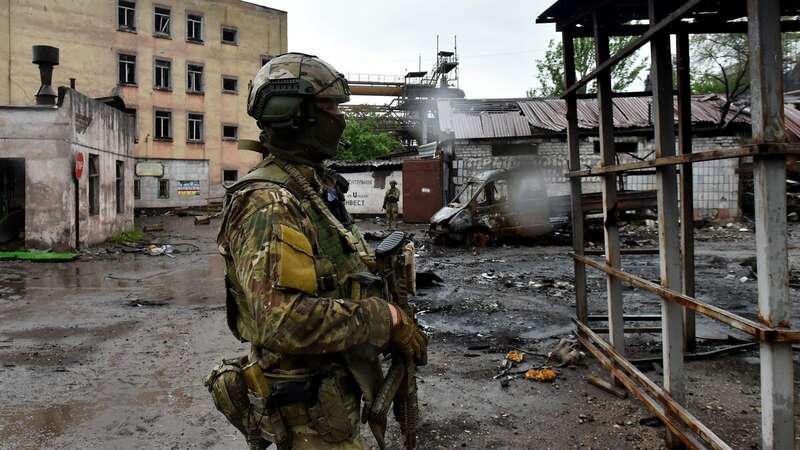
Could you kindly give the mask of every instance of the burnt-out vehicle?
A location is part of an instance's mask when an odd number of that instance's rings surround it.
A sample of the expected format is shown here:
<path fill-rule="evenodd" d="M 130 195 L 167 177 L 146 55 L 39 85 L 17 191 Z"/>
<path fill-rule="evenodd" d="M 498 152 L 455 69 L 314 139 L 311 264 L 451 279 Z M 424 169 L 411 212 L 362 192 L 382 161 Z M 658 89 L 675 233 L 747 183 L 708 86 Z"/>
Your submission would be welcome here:
<path fill-rule="evenodd" d="M 454 200 L 433 215 L 428 234 L 438 242 L 460 243 L 467 242 L 474 245 L 481 245 L 493 240 L 508 238 L 538 238 L 549 234 L 558 229 L 568 232 L 571 216 L 570 195 L 551 196 L 548 192 L 546 179 L 540 171 L 534 168 L 515 168 L 517 169 L 487 171 L 471 179 L 461 190 Z M 657 204 L 656 191 L 636 191 L 622 190 L 617 192 L 616 204 L 620 220 L 652 218 Z M 588 224 L 602 224 L 602 196 L 600 192 L 582 194 L 582 209 Z"/>
<path fill-rule="evenodd" d="M 475 239 L 481 240 L 510 237 L 535 238 L 548 234 L 553 230 L 546 180 L 538 170 L 531 168 L 520 168 L 516 169 L 486 171 L 468 181 L 451 203 L 437 211 L 431 219 L 429 234 L 439 242 L 462 242 Z"/>

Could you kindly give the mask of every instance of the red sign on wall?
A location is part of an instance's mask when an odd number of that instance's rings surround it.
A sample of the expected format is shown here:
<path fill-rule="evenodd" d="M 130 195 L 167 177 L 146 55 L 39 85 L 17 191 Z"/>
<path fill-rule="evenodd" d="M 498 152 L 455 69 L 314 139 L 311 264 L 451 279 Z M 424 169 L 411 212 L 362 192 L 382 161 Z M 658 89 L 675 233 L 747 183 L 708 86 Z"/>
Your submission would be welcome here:
<path fill-rule="evenodd" d="M 84 168 L 84 154 L 80 152 L 75 154 L 74 161 L 74 174 L 76 179 L 80 179 Z"/>

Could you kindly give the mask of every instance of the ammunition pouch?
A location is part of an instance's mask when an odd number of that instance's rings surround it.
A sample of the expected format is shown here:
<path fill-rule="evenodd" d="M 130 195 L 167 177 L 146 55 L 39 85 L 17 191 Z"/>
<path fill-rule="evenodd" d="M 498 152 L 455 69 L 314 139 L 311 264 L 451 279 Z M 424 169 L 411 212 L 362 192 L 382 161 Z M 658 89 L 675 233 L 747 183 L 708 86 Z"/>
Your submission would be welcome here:
<path fill-rule="evenodd" d="M 349 373 L 344 368 L 334 368 L 333 371 L 319 371 L 312 374 L 288 374 L 280 372 L 264 374 L 271 391 L 270 395 L 265 398 L 251 392 L 247 395 L 255 417 L 262 433 L 278 445 L 279 449 L 291 448 L 291 427 L 309 424 L 325 442 L 338 443 L 350 439 L 358 430 L 360 393 Z"/>

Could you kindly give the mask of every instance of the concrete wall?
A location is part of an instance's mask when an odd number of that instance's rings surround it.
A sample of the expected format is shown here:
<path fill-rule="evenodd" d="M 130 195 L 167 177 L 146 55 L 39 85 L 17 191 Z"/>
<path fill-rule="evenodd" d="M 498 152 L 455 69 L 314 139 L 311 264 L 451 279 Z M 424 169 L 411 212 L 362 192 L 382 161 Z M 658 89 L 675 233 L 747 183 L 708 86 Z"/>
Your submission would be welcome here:
<path fill-rule="evenodd" d="M 136 176 L 140 184 L 140 198 L 136 200 L 136 207 L 147 208 L 163 208 L 189 206 L 201 206 L 206 204 L 209 193 L 209 160 L 179 160 L 157 159 L 140 159 L 136 161 L 163 165 L 163 177 L 149 176 Z M 169 189 L 168 198 L 159 198 L 159 183 L 161 179 L 169 181 Z"/>
<path fill-rule="evenodd" d="M 505 169 L 522 165 L 538 166 L 546 179 L 549 195 L 566 195 L 570 193 L 569 181 L 564 175 L 568 170 L 568 148 L 564 138 L 531 138 L 503 142 L 508 143 L 529 143 L 536 146 L 536 154 L 517 156 L 492 156 L 494 142 L 489 140 L 455 140 L 446 146 L 452 154 L 453 181 L 457 192 L 468 179 L 486 170 Z M 695 216 L 720 219 L 735 217 L 740 214 L 738 199 L 739 182 L 735 170 L 738 165 L 737 159 L 696 163 L 693 175 Z M 738 147 L 745 137 L 733 136 L 695 137 L 693 143 L 695 152 L 714 149 Z M 618 136 L 615 141 L 636 144 L 638 158 L 651 158 L 655 147 L 652 139 L 640 136 Z M 594 167 L 600 164 L 600 155 L 595 153 L 594 138 L 584 138 L 580 140 L 581 163 L 584 167 Z M 655 175 L 641 176 L 625 175 L 625 189 L 641 190 L 655 189 Z M 600 192 L 601 185 L 599 177 L 582 178 L 584 192 Z M 632 156 L 620 154 L 620 163 L 637 161 Z"/>
<path fill-rule="evenodd" d="M 0 107 L 0 158 L 24 158 L 26 178 L 25 195 L 25 246 L 31 248 L 50 248 L 61 249 L 74 247 L 76 241 L 75 210 L 74 155 L 80 151 L 88 161 L 89 154 L 99 155 L 99 215 L 89 216 L 88 166 L 79 182 L 79 205 L 81 246 L 104 241 L 114 233 L 133 227 L 132 170 L 133 139 L 131 118 L 123 113 L 68 89 L 60 107 Z M 123 213 L 116 212 L 116 161 L 123 161 L 125 186 Z"/>
<path fill-rule="evenodd" d="M 243 174 L 260 161 L 261 155 L 238 150 L 236 141 L 222 140 L 222 123 L 239 125 L 239 137 L 257 139 L 258 131 L 254 121 L 246 115 L 247 85 L 261 66 L 261 55 L 277 55 L 287 50 L 287 16 L 285 12 L 237 0 L 136 0 L 136 32 L 117 30 L 117 1 L 101 0 L 63 1 L 37 0 L 1 0 L 0 5 L 0 87 L 0 104 L 31 105 L 39 85 L 38 68 L 31 63 L 31 46 L 41 44 L 59 47 L 61 63 L 54 70 L 54 85 L 68 85 L 70 76 L 77 79 L 77 88 L 91 97 L 121 95 L 128 106 L 137 109 L 138 139 L 135 156 L 151 158 L 209 159 L 210 192 L 222 195 L 221 181 L 223 169 L 236 169 Z M 171 141 L 154 141 L 154 108 L 170 109 L 173 120 L 173 136 Z M 135 54 L 136 60 L 136 86 L 119 86 L 117 74 L 118 53 Z M 154 57 L 169 59 L 172 64 L 172 91 L 153 90 Z M 186 93 L 187 62 L 204 64 L 204 93 L 200 95 Z M 154 36 L 154 5 L 171 7 L 171 38 L 162 38 Z M 204 143 L 186 143 L 187 112 L 204 113 Z M 186 11 L 204 16 L 204 42 L 200 44 L 186 42 Z M 222 25 L 238 28 L 239 45 L 221 44 Z M 238 77 L 238 94 L 222 93 L 222 75 Z"/>
<path fill-rule="evenodd" d="M 347 210 L 352 214 L 359 214 L 370 215 L 383 214 L 382 206 L 385 194 L 393 180 L 397 182 L 397 187 L 402 194 L 402 187 L 403 179 L 402 170 L 388 172 L 386 171 L 345 173 L 340 174 L 350 183 L 348 192 L 345 194 Z M 400 214 L 403 210 L 403 201 L 402 195 L 399 204 Z"/>

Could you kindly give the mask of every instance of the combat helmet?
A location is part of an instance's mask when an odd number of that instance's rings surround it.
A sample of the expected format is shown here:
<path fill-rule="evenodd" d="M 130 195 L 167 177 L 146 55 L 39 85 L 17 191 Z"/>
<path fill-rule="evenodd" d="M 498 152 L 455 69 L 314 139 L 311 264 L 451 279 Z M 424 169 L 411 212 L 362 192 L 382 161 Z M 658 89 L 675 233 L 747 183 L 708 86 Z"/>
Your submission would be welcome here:
<path fill-rule="evenodd" d="M 287 53 L 275 57 L 267 62 L 258 72 L 250 85 L 248 100 L 248 114 L 256 120 L 260 128 L 279 128 L 296 125 L 296 120 L 304 115 L 304 105 L 311 103 L 305 100 L 328 99 L 340 104 L 349 101 L 350 91 L 345 77 L 329 64 L 315 56 L 301 53 Z"/>

